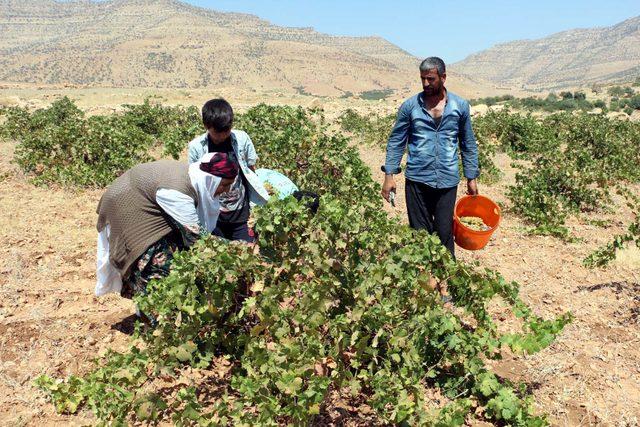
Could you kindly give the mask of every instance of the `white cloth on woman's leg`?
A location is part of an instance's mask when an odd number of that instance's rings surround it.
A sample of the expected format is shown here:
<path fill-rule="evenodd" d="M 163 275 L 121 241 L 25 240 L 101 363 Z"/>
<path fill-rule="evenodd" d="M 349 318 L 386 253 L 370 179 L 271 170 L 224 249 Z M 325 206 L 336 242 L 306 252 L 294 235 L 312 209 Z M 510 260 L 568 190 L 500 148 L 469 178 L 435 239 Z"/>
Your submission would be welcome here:
<path fill-rule="evenodd" d="M 96 266 L 97 267 L 96 274 L 97 278 L 95 290 L 95 294 L 99 297 L 108 293 L 120 293 L 122 286 L 122 279 L 119 272 L 110 262 L 109 249 L 109 241 L 110 227 L 108 223 L 98 235 Z"/>

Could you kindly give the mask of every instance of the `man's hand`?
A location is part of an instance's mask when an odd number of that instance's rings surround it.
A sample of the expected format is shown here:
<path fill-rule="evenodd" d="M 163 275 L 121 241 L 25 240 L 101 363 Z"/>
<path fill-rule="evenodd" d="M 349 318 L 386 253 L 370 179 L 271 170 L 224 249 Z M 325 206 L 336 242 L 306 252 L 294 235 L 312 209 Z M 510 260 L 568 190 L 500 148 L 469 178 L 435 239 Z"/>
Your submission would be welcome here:
<path fill-rule="evenodd" d="M 383 184 L 381 193 L 383 198 L 388 202 L 390 201 L 389 198 L 390 192 L 396 190 L 396 184 L 393 175 L 385 175 L 384 183 Z"/>
<path fill-rule="evenodd" d="M 476 179 L 468 179 L 467 182 L 467 194 L 470 195 L 476 195 L 478 194 L 477 181 Z"/>

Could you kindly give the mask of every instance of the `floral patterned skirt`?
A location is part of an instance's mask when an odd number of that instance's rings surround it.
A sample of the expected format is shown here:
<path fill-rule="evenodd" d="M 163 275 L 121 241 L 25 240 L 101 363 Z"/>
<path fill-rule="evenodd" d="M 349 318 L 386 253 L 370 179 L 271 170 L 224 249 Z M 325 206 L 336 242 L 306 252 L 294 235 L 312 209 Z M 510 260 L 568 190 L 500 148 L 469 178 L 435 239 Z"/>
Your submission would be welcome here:
<path fill-rule="evenodd" d="M 174 253 L 179 250 L 183 250 L 192 245 L 198 237 L 197 234 L 177 223 L 172 221 L 173 231 L 159 240 L 148 248 L 134 263 L 131 268 L 129 276 L 124 280 L 120 296 L 130 299 L 139 294 L 145 295 L 147 284 L 153 279 L 157 279 L 168 276 Z"/>
<path fill-rule="evenodd" d="M 173 254 L 178 248 L 172 240 L 165 236 L 147 249 L 135 262 L 132 267 L 129 277 L 123 281 L 121 296 L 131 299 L 139 293 L 146 294 L 146 287 L 150 280 L 164 277 L 168 275 Z"/>

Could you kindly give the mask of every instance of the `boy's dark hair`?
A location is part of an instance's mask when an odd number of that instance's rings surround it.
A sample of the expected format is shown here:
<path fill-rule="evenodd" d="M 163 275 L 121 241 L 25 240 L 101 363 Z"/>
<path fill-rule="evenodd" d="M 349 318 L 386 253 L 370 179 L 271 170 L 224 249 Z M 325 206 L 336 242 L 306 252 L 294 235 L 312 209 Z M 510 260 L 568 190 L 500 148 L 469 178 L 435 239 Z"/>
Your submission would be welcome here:
<path fill-rule="evenodd" d="M 213 99 L 206 102 L 202 108 L 202 117 L 203 123 L 206 129 L 212 128 L 216 131 L 221 132 L 230 130 L 233 124 L 234 116 L 232 106 L 225 100 L 220 98 L 218 99 Z"/>

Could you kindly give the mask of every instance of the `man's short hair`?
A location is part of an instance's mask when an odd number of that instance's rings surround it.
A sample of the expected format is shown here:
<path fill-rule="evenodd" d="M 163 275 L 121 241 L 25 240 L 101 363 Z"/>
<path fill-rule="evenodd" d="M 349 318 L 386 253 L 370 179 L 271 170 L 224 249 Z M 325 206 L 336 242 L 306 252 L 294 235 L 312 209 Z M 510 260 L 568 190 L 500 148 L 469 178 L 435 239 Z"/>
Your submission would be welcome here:
<path fill-rule="evenodd" d="M 439 76 L 443 76 L 446 72 L 446 67 L 444 61 L 438 57 L 428 57 L 422 61 L 419 67 L 421 72 L 427 71 L 432 69 L 436 69 Z"/>
<path fill-rule="evenodd" d="M 213 99 L 206 102 L 202 108 L 202 117 L 203 123 L 206 129 L 213 128 L 216 132 L 221 132 L 230 130 L 233 124 L 234 116 L 232 106 L 225 100 L 220 98 L 218 99 Z"/>

